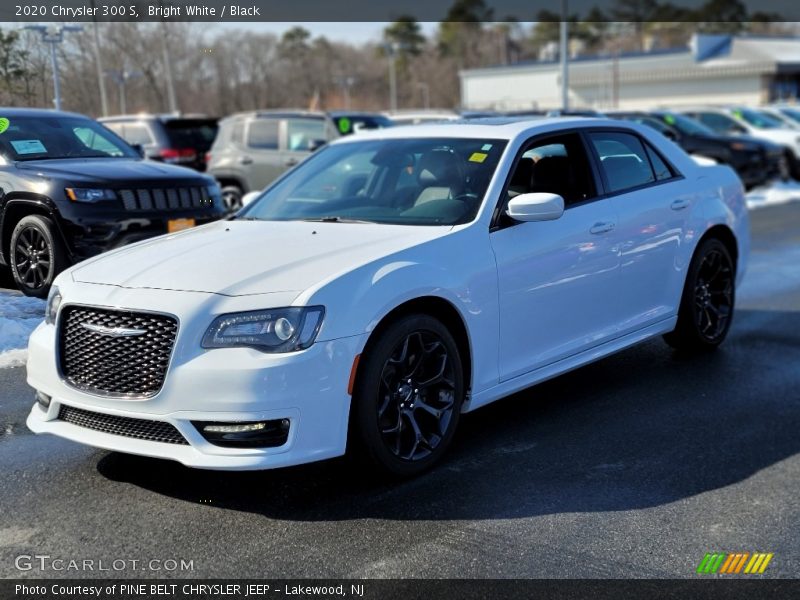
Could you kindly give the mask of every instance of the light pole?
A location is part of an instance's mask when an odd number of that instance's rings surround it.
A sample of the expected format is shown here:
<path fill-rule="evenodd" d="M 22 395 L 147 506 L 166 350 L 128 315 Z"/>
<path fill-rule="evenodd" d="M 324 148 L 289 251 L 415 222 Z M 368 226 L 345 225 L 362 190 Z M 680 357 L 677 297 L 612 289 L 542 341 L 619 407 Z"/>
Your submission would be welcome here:
<path fill-rule="evenodd" d="M 134 79 L 141 76 L 141 73 L 134 71 L 129 71 L 126 69 L 117 70 L 109 69 L 105 73 L 112 78 L 117 85 L 119 92 L 120 114 L 123 115 L 127 113 L 126 98 L 126 85 L 129 80 Z"/>
<path fill-rule="evenodd" d="M 169 108 L 169 112 L 177 114 L 179 112 L 175 90 L 171 62 L 171 54 L 168 40 L 169 36 L 169 31 L 167 25 L 166 20 L 162 20 L 162 24 L 163 34 L 162 38 L 163 44 L 163 56 Z M 159 4 L 163 8 L 165 2 L 171 5 L 172 0 L 159 0 Z"/>
<path fill-rule="evenodd" d="M 96 19 L 93 24 L 93 38 L 95 54 L 95 60 L 101 103 L 101 108 L 102 116 L 108 116 L 108 99 L 105 84 L 105 80 L 103 75 L 104 71 L 100 46 L 99 31 Z M 92 9 L 96 9 L 95 4 L 95 0 L 91 0 Z"/>
<path fill-rule="evenodd" d="M 430 86 L 425 82 L 417 82 L 417 87 L 421 90 L 423 98 L 423 105 L 426 110 L 430 108 Z"/>
<path fill-rule="evenodd" d="M 40 32 L 42 41 L 50 45 L 51 63 L 53 73 L 54 93 L 54 104 L 56 110 L 61 110 L 61 99 L 59 69 L 56 45 L 62 43 L 64 38 L 64 32 L 79 32 L 83 30 L 81 26 L 69 25 L 58 26 L 51 28 L 41 25 L 33 25 L 24 27 L 27 30 Z"/>
<path fill-rule="evenodd" d="M 560 44 L 561 89 L 562 95 L 562 111 L 566 112 L 569 107 L 569 83 L 568 50 L 568 43 L 567 0 L 561 0 Z"/>
<path fill-rule="evenodd" d="M 345 111 L 350 109 L 351 100 L 350 93 L 350 88 L 356 83 L 356 78 L 352 76 L 339 76 L 334 79 L 335 83 L 337 83 L 341 86 L 343 94 L 344 107 Z"/>
<path fill-rule="evenodd" d="M 396 68 L 396 54 L 400 47 L 400 45 L 396 42 L 385 42 L 383 46 L 387 54 L 389 61 L 389 77 L 390 99 L 390 108 L 391 112 L 397 112 L 397 91 Z"/>

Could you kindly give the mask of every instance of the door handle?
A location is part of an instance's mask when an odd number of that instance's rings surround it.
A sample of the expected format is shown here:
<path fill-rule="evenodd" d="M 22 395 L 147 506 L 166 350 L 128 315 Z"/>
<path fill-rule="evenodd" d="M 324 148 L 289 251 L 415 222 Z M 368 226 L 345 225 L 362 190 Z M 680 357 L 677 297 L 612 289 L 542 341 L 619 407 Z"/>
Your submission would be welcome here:
<path fill-rule="evenodd" d="M 244 156 L 239 159 L 239 163 L 243 165 L 249 165 L 253 163 L 253 159 L 248 156 Z"/>
<path fill-rule="evenodd" d="M 290 158 L 286 160 L 284 164 L 288 167 L 292 167 L 298 164 L 298 160 L 294 158 Z"/>
<path fill-rule="evenodd" d="M 689 200 L 683 199 L 677 199 L 672 202 L 670 206 L 671 209 L 676 211 L 681 210 L 687 208 L 690 204 Z"/>
<path fill-rule="evenodd" d="M 591 234 L 601 234 L 606 233 L 611 231 L 615 228 L 615 224 L 612 222 L 599 222 L 592 226 L 589 230 Z"/>

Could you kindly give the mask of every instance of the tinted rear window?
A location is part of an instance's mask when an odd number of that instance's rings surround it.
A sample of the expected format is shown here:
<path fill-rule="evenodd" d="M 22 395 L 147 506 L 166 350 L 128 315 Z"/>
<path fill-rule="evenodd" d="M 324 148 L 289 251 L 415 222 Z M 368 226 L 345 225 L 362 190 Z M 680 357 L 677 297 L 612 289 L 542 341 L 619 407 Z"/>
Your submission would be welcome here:
<path fill-rule="evenodd" d="M 164 122 L 164 128 L 171 145 L 175 147 L 186 147 L 200 150 L 202 151 L 210 148 L 217 134 L 218 127 L 216 121 L 212 119 L 173 119 Z"/>

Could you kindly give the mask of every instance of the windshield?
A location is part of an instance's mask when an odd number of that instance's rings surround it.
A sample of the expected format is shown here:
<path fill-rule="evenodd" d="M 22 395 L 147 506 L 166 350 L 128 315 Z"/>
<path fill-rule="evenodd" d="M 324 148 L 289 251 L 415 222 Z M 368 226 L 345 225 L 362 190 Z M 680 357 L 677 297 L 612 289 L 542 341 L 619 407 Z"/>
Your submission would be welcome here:
<path fill-rule="evenodd" d="M 215 119 L 172 119 L 164 122 L 164 127 L 168 138 L 172 146 L 178 148 L 189 148 L 204 151 L 210 148 L 216 136 L 218 127 Z"/>
<path fill-rule="evenodd" d="M 764 129 L 770 129 L 783 128 L 784 126 L 778 118 L 772 116 L 757 110 L 743 108 L 734 110 L 734 115 L 751 125 L 757 128 Z"/>
<path fill-rule="evenodd" d="M 127 143 L 112 132 L 98 123 L 87 118 L 63 116 L 38 116 L 36 117 L 9 117 L 7 129 L 0 134 L 0 152 L 9 160 L 16 161 L 73 158 L 105 158 L 112 157 L 139 158 L 139 156 Z"/>
<path fill-rule="evenodd" d="M 318 152 L 291 171 L 240 213 L 235 218 L 276 221 L 289 220 L 362 221 L 411 225 L 452 225 L 471 221 L 477 213 L 507 142 L 503 140 L 481 139 L 418 138 L 404 139 L 365 140 L 351 143 L 335 144 Z"/>
<path fill-rule="evenodd" d="M 792 120 L 799 124 L 800 124 L 800 109 L 786 108 L 779 108 L 778 110 L 783 114 Z"/>
<path fill-rule="evenodd" d="M 715 134 L 712 130 L 701 123 L 688 117 L 682 115 L 671 113 L 661 113 L 661 117 L 664 122 L 686 135 L 709 135 L 714 136 Z"/>

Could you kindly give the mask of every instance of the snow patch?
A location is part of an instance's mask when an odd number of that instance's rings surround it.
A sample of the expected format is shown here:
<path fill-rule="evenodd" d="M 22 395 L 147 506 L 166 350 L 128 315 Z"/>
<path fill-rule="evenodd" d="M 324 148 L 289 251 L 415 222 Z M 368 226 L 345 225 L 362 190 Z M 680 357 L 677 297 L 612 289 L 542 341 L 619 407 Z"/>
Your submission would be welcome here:
<path fill-rule="evenodd" d="M 755 188 L 746 194 L 747 205 L 749 209 L 756 209 L 761 207 L 787 203 L 800 200 L 800 182 L 793 181 L 782 182 L 778 181 L 767 187 Z"/>
<path fill-rule="evenodd" d="M 44 318 L 45 301 L 39 299 L 26 297 L 18 293 L 2 291 L 0 295 L 0 368 L 16 367 L 24 365 L 26 361 L 28 339 L 31 333 Z"/>

